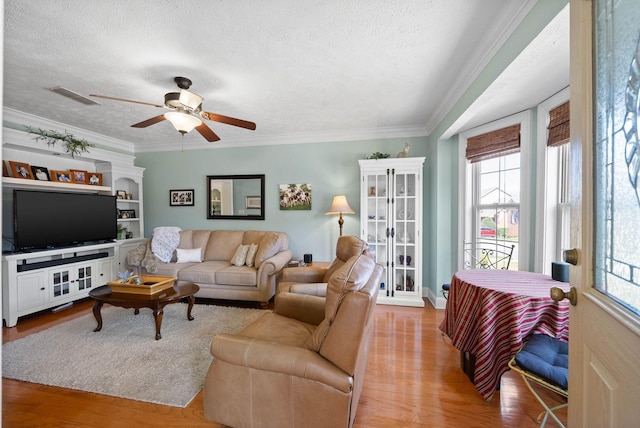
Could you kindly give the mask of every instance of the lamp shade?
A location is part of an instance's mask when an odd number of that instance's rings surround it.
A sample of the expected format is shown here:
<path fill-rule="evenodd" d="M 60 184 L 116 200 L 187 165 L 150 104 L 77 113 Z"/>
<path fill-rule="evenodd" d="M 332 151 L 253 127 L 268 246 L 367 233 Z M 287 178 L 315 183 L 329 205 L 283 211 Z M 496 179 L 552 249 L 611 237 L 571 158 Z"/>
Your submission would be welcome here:
<path fill-rule="evenodd" d="M 349 205 L 346 199 L 346 195 L 335 195 L 331 206 L 329 210 L 324 214 L 329 215 L 354 214 L 355 212 Z"/>
<path fill-rule="evenodd" d="M 164 114 L 165 118 L 170 121 L 175 128 L 177 130 L 181 133 L 188 133 L 196 127 L 202 124 L 201 120 L 195 117 L 185 113 L 179 112 L 169 112 Z"/>
<path fill-rule="evenodd" d="M 179 103 L 186 107 L 190 111 L 196 110 L 201 104 L 203 100 L 203 98 L 196 94 L 187 90 L 182 89 L 180 93 L 179 99 Z"/>

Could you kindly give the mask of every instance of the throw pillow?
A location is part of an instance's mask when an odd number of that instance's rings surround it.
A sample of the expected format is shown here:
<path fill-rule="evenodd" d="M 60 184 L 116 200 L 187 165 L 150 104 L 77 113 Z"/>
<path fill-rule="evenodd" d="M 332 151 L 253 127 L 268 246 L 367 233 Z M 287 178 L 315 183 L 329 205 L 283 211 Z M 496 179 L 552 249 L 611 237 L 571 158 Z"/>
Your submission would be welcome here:
<path fill-rule="evenodd" d="M 264 236 L 259 245 L 255 258 L 255 265 L 258 269 L 262 263 L 262 262 L 277 254 L 280 249 L 280 235 L 273 232 L 269 232 Z"/>
<path fill-rule="evenodd" d="M 258 244 L 253 243 L 249 245 L 249 249 L 247 253 L 246 262 L 246 266 L 251 267 L 253 266 L 255 262 L 255 258 L 258 248 Z"/>
<path fill-rule="evenodd" d="M 176 251 L 177 259 L 177 263 L 202 262 L 202 258 L 201 253 L 202 253 L 201 248 L 189 249 L 181 249 L 179 247 Z"/>
<path fill-rule="evenodd" d="M 234 254 L 234 255 L 231 260 L 231 264 L 232 264 L 236 266 L 242 266 L 245 264 L 247 255 L 249 249 L 249 245 L 241 245 L 243 244 L 239 245 Z"/>

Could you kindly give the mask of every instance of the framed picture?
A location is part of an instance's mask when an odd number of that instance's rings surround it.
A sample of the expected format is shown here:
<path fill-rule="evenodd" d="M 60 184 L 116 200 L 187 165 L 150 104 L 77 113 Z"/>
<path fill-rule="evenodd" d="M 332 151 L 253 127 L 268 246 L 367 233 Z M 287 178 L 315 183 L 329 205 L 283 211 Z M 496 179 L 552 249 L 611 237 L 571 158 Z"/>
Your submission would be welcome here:
<path fill-rule="evenodd" d="M 38 166 L 33 166 L 32 164 L 31 168 L 33 175 L 33 176 L 35 180 L 46 181 L 50 181 L 50 178 L 48 169 L 44 167 Z"/>
<path fill-rule="evenodd" d="M 187 190 L 170 190 L 170 206 L 194 206 L 194 189 L 189 189 Z"/>
<path fill-rule="evenodd" d="M 87 184 L 92 185 L 96 185 L 101 186 L 103 181 L 102 177 L 102 173 L 90 172 L 86 174 L 88 175 Z"/>
<path fill-rule="evenodd" d="M 3 176 L 4 177 L 8 177 L 10 176 L 9 171 L 7 167 L 7 165 L 5 161 L 0 161 L 2 162 Z"/>
<path fill-rule="evenodd" d="M 118 190 L 117 189 L 116 194 L 117 199 L 126 199 L 126 191 L 124 190 Z"/>
<path fill-rule="evenodd" d="M 84 170 L 76 170 L 72 169 L 70 170 L 72 183 L 79 184 L 86 184 L 88 179 L 88 177 L 87 176 L 88 172 Z"/>
<path fill-rule="evenodd" d="M 280 210 L 311 210 L 311 184 L 281 184 L 279 187 Z"/>
<path fill-rule="evenodd" d="M 17 178 L 33 180 L 33 175 L 29 164 L 19 162 L 9 161 L 10 167 L 13 177 Z"/>
<path fill-rule="evenodd" d="M 69 172 L 68 171 L 52 170 L 51 169 L 51 173 L 50 177 L 52 181 L 60 182 L 71 183 L 71 176 Z"/>
<path fill-rule="evenodd" d="M 261 197 L 258 195 L 254 196 L 246 196 L 245 199 L 245 208 L 248 209 L 260 209 L 261 207 Z"/>
<path fill-rule="evenodd" d="M 135 210 L 131 209 L 126 209 L 128 210 L 119 210 L 119 218 L 124 219 L 132 219 L 136 218 L 136 215 Z"/>

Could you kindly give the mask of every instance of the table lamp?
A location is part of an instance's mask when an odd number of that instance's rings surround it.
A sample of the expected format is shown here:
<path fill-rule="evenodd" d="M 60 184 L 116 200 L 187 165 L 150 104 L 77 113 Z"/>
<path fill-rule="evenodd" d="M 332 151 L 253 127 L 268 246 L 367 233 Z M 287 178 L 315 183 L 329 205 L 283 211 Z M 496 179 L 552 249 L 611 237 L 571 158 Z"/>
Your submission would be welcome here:
<path fill-rule="evenodd" d="M 344 221 L 342 215 L 345 214 L 355 214 L 355 212 L 349 205 L 346 199 L 346 195 L 335 195 L 331 206 L 329 210 L 324 214 L 329 215 L 338 215 L 340 216 L 338 221 L 340 229 L 340 236 L 342 236 L 342 230 Z"/>

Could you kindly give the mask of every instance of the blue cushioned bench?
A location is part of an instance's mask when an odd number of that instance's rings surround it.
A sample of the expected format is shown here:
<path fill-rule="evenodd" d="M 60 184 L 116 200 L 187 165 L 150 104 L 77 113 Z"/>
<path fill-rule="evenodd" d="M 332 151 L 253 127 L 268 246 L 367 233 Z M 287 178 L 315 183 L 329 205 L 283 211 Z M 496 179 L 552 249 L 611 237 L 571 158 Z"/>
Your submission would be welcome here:
<path fill-rule="evenodd" d="M 568 343 L 546 335 L 536 334 L 530 336 L 520 351 L 513 357 L 509 363 L 510 368 L 522 375 L 527 386 L 544 408 L 545 415 L 540 427 L 544 426 L 550 414 L 561 427 L 565 426 L 554 413 L 555 410 L 567 407 L 567 402 L 550 408 L 535 390 L 531 382 L 538 384 L 557 393 L 566 399 L 568 395 Z M 541 413 L 538 418 L 540 422 Z"/>

